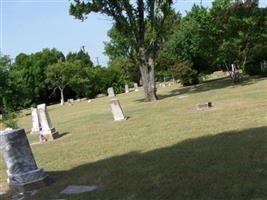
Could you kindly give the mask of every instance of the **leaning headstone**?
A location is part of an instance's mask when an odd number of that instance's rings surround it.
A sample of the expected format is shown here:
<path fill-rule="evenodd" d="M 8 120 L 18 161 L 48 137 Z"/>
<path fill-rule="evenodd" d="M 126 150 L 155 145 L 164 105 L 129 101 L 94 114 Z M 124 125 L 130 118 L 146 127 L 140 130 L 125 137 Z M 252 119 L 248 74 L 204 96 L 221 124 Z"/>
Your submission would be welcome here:
<path fill-rule="evenodd" d="M 123 112 L 120 104 L 118 99 L 111 99 L 109 102 L 109 103 L 113 117 L 115 121 L 125 120 L 126 119 Z"/>
<path fill-rule="evenodd" d="M 91 186 L 75 185 L 71 185 L 69 186 L 59 193 L 62 194 L 70 195 L 73 194 L 78 194 L 87 192 L 91 192 L 97 189 L 97 187 L 95 186 Z"/>
<path fill-rule="evenodd" d="M 135 92 L 139 91 L 138 88 L 138 87 L 137 83 L 134 83 L 134 90 Z"/>
<path fill-rule="evenodd" d="M 21 192 L 38 188 L 47 185 L 47 177 L 43 169 L 37 167 L 37 166 L 27 138 L 24 129 L 17 129 L 15 130 L 6 130 L 0 132 L 0 149 L 3 155 L 4 160 L 6 164 L 7 170 L 8 179 L 8 183 L 11 189 L 15 189 Z"/>
<path fill-rule="evenodd" d="M 125 86 L 125 93 L 129 93 L 129 88 L 127 84 Z"/>
<path fill-rule="evenodd" d="M 204 102 L 206 103 L 201 103 L 197 104 L 196 108 L 197 106 L 197 110 L 203 110 L 208 109 L 212 107 L 212 102 Z"/>
<path fill-rule="evenodd" d="M 31 111 L 32 119 L 32 123 L 31 134 L 38 133 L 40 132 L 40 124 L 39 119 L 38 112 L 37 108 L 33 108 L 32 106 Z"/>
<path fill-rule="evenodd" d="M 110 97 L 114 97 L 115 95 L 113 87 L 109 87 L 111 88 L 108 88 L 107 92 L 108 90 L 108 96 Z"/>
<path fill-rule="evenodd" d="M 59 135 L 57 131 L 52 126 L 52 125 L 49 114 L 47 108 L 45 104 L 41 104 L 37 106 L 41 126 L 40 137 L 40 142 L 43 142 L 53 140 L 59 137 Z"/>

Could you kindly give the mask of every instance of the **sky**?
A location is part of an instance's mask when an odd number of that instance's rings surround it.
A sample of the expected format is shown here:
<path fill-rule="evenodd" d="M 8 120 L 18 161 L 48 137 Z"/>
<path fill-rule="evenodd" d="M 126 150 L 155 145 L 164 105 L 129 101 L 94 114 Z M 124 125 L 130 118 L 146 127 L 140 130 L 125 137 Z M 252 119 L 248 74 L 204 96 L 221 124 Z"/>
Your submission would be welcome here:
<path fill-rule="evenodd" d="M 98 59 L 100 65 L 106 66 L 109 58 L 103 54 L 104 48 L 104 42 L 108 42 L 107 32 L 111 27 L 113 23 L 111 19 L 99 14 L 90 14 L 84 22 L 74 19 L 74 17 L 69 15 L 68 12 L 70 1 L 68 0 L 0 0 L 0 52 L 14 59 L 18 54 L 23 52 L 28 54 L 40 51 L 44 48 L 55 48 L 61 51 L 66 55 L 70 51 L 75 52 L 79 50 L 83 45 L 90 56 L 92 61 L 96 64 Z M 176 10 L 181 12 L 183 15 L 190 10 L 194 3 L 199 5 L 201 0 L 176 0 L 174 6 Z M 202 5 L 205 7 L 210 7 L 212 2 L 211 0 L 202 0 Z M 260 0 L 260 6 L 267 6 L 267 0 Z"/>

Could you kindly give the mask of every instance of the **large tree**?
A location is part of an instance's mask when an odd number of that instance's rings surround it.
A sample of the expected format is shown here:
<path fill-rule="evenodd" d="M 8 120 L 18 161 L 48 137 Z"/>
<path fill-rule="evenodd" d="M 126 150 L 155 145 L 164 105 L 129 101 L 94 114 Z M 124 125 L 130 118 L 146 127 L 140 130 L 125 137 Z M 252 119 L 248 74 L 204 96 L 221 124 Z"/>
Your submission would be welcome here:
<path fill-rule="evenodd" d="M 166 17 L 172 13 L 171 5 L 173 4 L 172 0 L 136 0 L 136 4 L 129 0 L 113 1 L 115 0 L 73 0 L 70 7 L 70 14 L 81 20 L 85 20 L 87 15 L 93 12 L 102 13 L 114 19 L 116 28 L 125 36 L 132 38 L 131 44 L 137 53 L 138 63 L 141 74 L 145 97 L 145 101 L 153 101 L 157 99 L 154 76 L 155 66 L 155 57 L 158 46 L 157 47 L 158 41 L 162 40 L 161 36 L 162 28 L 164 25 Z M 150 40 L 147 46 L 145 44 L 145 38 L 146 26 L 149 26 L 151 35 Z"/>

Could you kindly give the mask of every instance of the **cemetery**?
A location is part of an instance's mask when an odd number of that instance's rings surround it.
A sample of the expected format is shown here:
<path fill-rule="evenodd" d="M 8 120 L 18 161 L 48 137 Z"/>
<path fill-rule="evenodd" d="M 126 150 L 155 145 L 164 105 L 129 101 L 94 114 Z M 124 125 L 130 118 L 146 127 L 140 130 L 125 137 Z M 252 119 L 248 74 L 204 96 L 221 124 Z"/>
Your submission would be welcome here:
<path fill-rule="evenodd" d="M 234 85 L 229 77 L 197 85 L 193 91 L 189 87 L 183 87 L 178 84 L 158 89 L 159 101 L 148 103 L 142 101 L 143 92 L 139 87 L 139 92 L 124 93 L 116 95 L 116 99 L 108 96 L 94 99 L 89 105 L 86 101 L 77 102 L 72 106 L 58 104 L 46 107 L 50 122 L 44 126 L 50 130 L 53 124 L 59 134 L 59 138 L 38 144 L 39 140 L 39 134 L 31 134 L 34 127 L 31 115 L 35 109 L 25 109 L 20 115 L 18 123 L 21 128 L 13 133 L 22 133 L 12 142 L 12 146 L 17 150 L 4 152 L 4 157 L 0 163 L 1 180 L 0 185 L 1 192 L 8 192 L 0 198 L 12 199 L 14 190 L 8 189 L 7 177 L 12 180 L 13 175 L 18 176 L 19 170 L 23 170 L 23 174 L 32 172 L 24 169 L 34 170 L 36 174 L 22 178 L 36 181 L 37 189 L 28 187 L 23 197 L 27 199 L 154 199 L 205 199 L 207 195 L 212 199 L 222 198 L 227 199 L 233 198 L 238 200 L 240 196 L 255 197 L 265 197 L 266 193 L 265 165 L 266 153 L 265 148 L 267 139 L 266 114 L 267 107 L 266 100 L 266 95 L 263 91 L 267 84 L 267 78 L 246 78 L 241 85 Z M 9 145 L 13 136 L 3 139 L 5 135 L 0 134 L 1 140 L 1 149 L 5 149 L 2 144 Z M 209 107 L 208 102 L 212 102 L 212 109 L 205 108 L 199 113 L 196 105 L 201 104 L 202 107 Z M 126 120 L 113 121 L 113 108 L 119 119 L 130 118 Z M 20 154 L 14 153 L 18 150 L 25 153 L 22 160 Z M 8 157 L 12 158 L 6 166 L 4 159 Z M 17 163 L 24 167 L 15 168 Z M 185 94 L 187 98 L 177 98 Z M 26 131 L 29 142 L 26 141 Z M 10 176 L 6 173 L 8 168 Z M 41 185 L 37 180 L 42 180 Z M 41 179 L 34 177 L 38 175 Z"/>
<path fill-rule="evenodd" d="M 263 0 L 214 0 L 210 1 L 184 0 L 169 1 L 149 0 L 124 1 L 104 0 L 39 0 L 5 0 L 0 3 L 0 194 L 0 200 L 267 200 L 267 2 Z"/>

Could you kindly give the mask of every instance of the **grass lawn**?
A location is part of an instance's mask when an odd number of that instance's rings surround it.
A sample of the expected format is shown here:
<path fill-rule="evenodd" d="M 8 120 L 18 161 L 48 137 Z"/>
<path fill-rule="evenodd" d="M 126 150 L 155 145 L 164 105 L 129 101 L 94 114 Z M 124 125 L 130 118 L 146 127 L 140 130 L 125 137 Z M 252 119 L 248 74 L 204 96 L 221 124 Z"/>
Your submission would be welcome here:
<path fill-rule="evenodd" d="M 260 200 L 267 199 L 267 78 L 245 78 L 241 84 L 234 85 L 229 78 L 206 82 L 195 87 L 180 87 L 176 85 L 164 88 L 158 88 L 159 102 L 146 103 L 142 101 L 143 95 L 142 91 L 118 95 L 119 100 L 126 115 L 130 119 L 120 122 L 114 122 L 108 104 L 108 97 L 96 98 L 90 103 L 85 102 L 76 103 L 72 106 L 62 106 L 56 105 L 48 107 L 54 127 L 61 133 L 62 137 L 52 142 L 32 146 L 35 158 L 39 167 L 42 167 L 53 180 L 53 184 L 40 190 L 32 199 L 37 200 L 67 199 L 76 200 L 107 200 L 111 199 L 122 200 L 136 200 L 201 199 L 205 200 L 214 199 L 243 199 Z M 66 196 L 58 194 L 68 185 L 95 185 L 99 187 L 96 191 L 79 195 Z M 31 125 L 30 109 L 23 112 L 18 124 L 29 132 Z M 6 173 L 3 160 L 0 164 L 0 188 L 6 189 Z M 212 101 L 214 107 L 207 111 L 196 111 L 196 103 Z M 31 143 L 38 140 L 36 135 L 28 135 Z"/>

